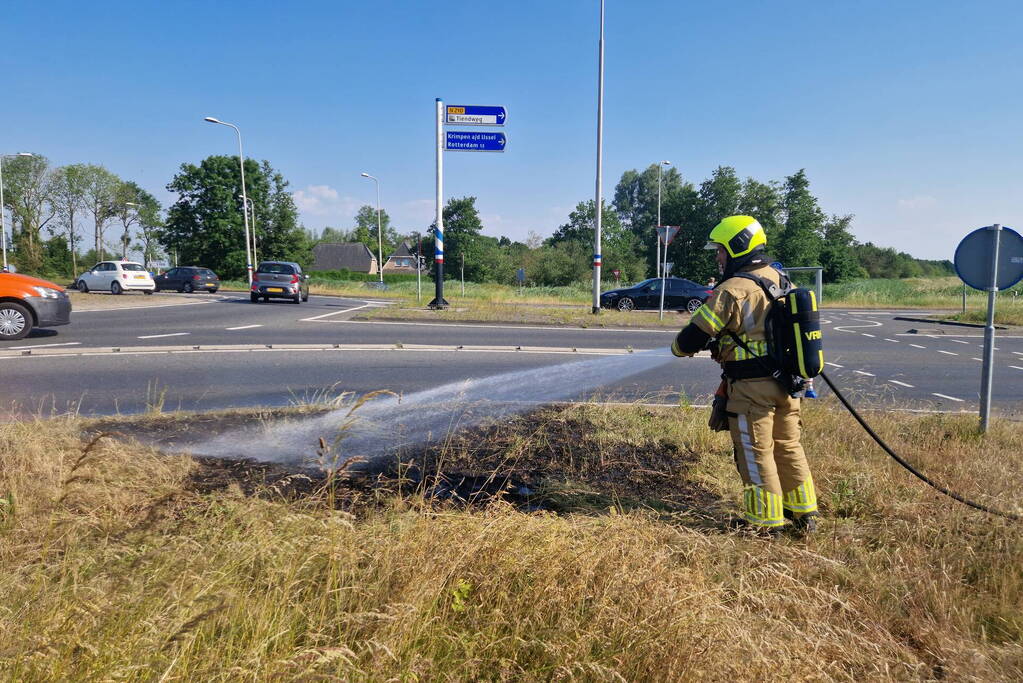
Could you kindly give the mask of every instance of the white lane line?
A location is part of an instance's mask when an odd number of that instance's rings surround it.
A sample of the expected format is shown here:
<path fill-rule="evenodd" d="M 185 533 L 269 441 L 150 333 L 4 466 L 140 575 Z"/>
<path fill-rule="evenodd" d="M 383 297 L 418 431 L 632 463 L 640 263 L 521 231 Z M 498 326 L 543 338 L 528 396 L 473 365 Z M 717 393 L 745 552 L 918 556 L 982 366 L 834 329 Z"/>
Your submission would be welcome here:
<path fill-rule="evenodd" d="M 1023 352 L 1012 351 L 1014 352 L 1011 352 L 1017 355 L 1023 356 Z"/>
<path fill-rule="evenodd" d="M 423 326 L 453 328 L 472 328 L 495 329 L 588 332 L 655 333 L 677 335 L 677 329 L 666 328 L 662 329 L 650 328 L 606 328 L 541 326 L 455 323 L 437 323 L 392 321 L 358 320 L 343 319 L 345 320 L 328 320 L 323 322 L 331 323 L 365 325 L 387 325 L 410 326 Z"/>
<path fill-rule="evenodd" d="M 185 332 L 180 332 L 176 333 L 172 333 L 152 335 L 138 336 L 137 339 L 148 339 L 168 337 L 189 335 L 191 333 Z"/>
<path fill-rule="evenodd" d="M 229 331 L 242 330 L 262 327 L 264 325 L 258 324 L 251 324 L 253 325 L 238 326 L 236 327 L 224 328 Z"/>
<path fill-rule="evenodd" d="M 943 353 L 941 354 L 957 356 L 960 354 L 953 352 L 951 352 L 943 350 L 938 350 L 938 353 Z"/>
<path fill-rule="evenodd" d="M 299 321 L 314 321 L 336 315 L 369 307 L 376 304 L 368 303 L 363 305 L 331 312 L 307 318 L 302 319 Z"/>
<path fill-rule="evenodd" d="M 973 360 L 982 362 L 982 359 L 977 357 L 972 357 Z"/>
<path fill-rule="evenodd" d="M 915 348 L 922 349 L 926 349 L 927 347 L 915 344 L 910 344 L 910 346 Z"/>
<path fill-rule="evenodd" d="M 969 344 L 969 342 L 961 340 L 952 339 L 948 340 L 954 343 L 967 344 Z"/>
<path fill-rule="evenodd" d="M 79 345 L 83 342 L 67 342 L 63 343 L 55 343 L 31 345 L 5 347 L 10 350 L 18 350 L 39 348 L 68 346 L 75 345 Z"/>
<path fill-rule="evenodd" d="M 871 373 L 859 370 L 855 370 L 852 372 L 866 376 L 874 377 L 875 375 Z"/>
<path fill-rule="evenodd" d="M 864 336 L 870 337 L 874 338 L 876 336 L 871 334 L 865 333 L 861 333 L 863 337 Z"/>
<path fill-rule="evenodd" d="M 932 392 L 932 395 L 949 400 L 960 402 L 965 401 L 962 399 L 934 392 Z"/>
<path fill-rule="evenodd" d="M 1008 367 L 1019 370 L 1023 370 L 1023 367 L 1011 365 Z"/>
<path fill-rule="evenodd" d="M 893 380 L 889 379 L 888 382 L 909 388 L 914 388 L 914 385 L 913 385 L 903 382 L 897 380 Z"/>
<path fill-rule="evenodd" d="M 898 340 L 897 340 L 889 338 L 884 338 L 885 341 L 888 341 L 894 343 L 902 343 Z"/>
<path fill-rule="evenodd" d="M 830 362 L 826 362 L 825 364 L 836 368 L 843 368 L 844 366 L 842 365 Z"/>

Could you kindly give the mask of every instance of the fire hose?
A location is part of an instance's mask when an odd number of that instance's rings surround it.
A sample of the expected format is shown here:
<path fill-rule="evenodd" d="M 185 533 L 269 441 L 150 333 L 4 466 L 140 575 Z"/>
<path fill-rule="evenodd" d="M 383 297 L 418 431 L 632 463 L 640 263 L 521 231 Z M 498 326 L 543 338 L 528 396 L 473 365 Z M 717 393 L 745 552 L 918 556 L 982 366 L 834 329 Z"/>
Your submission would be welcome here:
<path fill-rule="evenodd" d="M 864 429 L 883 450 L 900 465 L 923 482 L 939 492 L 974 509 L 1015 521 L 1022 521 L 1020 515 L 996 509 L 968 499 L 934 481 L 915 468 L 888 446 L 860 415 L 825 373 L 821 371 L 820 375 L 844 406 Z"/>

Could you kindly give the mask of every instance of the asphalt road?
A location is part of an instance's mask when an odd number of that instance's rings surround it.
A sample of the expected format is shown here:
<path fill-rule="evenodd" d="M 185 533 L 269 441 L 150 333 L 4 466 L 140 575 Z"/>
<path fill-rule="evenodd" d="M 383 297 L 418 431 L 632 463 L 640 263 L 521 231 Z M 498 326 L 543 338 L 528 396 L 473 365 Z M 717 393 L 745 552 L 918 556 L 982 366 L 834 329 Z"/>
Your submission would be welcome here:
<path fill-rule="evenodd" d="M 678 360 L 666 357 L 655 367 L 636 362 L 642 370 L 632 375 L 621 354 L 668 347 L 674 332 L 665 330 L 552 328 L 514 325 L 366 322 L 350 320 L 356 312 L 385 302 L 312 296 L 304 305 L 282 302 L 251 304 L 246 294 L 184 295 L 187 305 L 74 312 L 71 325 L 38 333 L 17 342 L 0 342 L 1 415 L 138 412 L 152 406 L 205 410 L 252 405 L 284 405 L 382 389 L 409 394 L 464 380 L 503 375 L 509 385 L 522 384 L 517 394 L 523 401 L 594 397 L 627 401 L 677 402 L 705 400 L 717 383 L 718 367 L 706 358 Z M 859 404 L 874 407 L 976 411 L 979 398 L 983 330 L 895 320 L 912 312 L 824 311 L 827 372 Z M 1023 333 L 1001 332 L 996 346 L 993 408 L 1002 415 L 1023 415 Z M 560 371 L 560 365 L 584 360 L 607 368 L 606 382 L 573 384 L 573 371 Z M 551 375 L 542 375 L 520 373 L 537 368 L 551 368 Z"/>

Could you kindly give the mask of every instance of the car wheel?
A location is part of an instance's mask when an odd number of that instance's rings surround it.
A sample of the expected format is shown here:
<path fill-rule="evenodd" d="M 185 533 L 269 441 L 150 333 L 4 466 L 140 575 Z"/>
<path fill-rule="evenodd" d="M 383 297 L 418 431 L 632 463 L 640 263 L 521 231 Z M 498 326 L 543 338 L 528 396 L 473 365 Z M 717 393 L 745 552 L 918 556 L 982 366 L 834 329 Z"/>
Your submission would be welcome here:
<path fill-rule="evenodd" d="M 218 290 L 218 288 L 212 288 L 208 291 L 212 294 L 215 294 Z"/>
<path fill-rule="evenodd" d="M 302 297 L 300 293 L 296 293 L 294 297 L 293 298 L 293 302 L 296 304 L 301 304 L 302 300 Z"/>
<path fill-rule="evenodd" d="M 151 295 L 153 294 L 155 290 L 143 290 L 143 293 L 146 295 Z"/>
<path fill-rule="evenodd" d="M 256 294 L 250 294 L 250 301 L 253 303 L 257 303 L 259 300 L 259 296 Z"/>
<path fill-rule="evenodd" d="M 119 282 L 115 281 L 111 283 L 110 290 L 112 294 L 117 295 L 122 294 L 123 290 Z"/>
<path fill-rule="evenodd" d="M 78 290 L 82 293 L 88 293 L 89 289 L 87 283 L 82 280 L 78 280 Z"/>
<path fill-rule="evenodd" d="M 703 303 L 700 299 L 696 298 L 692 298 L 687 301 L 686 306 L 686 310 L 690 313 L 695 313 L 700 307 Z"/>
<path fill-rule="evenodd" d="M 0 340 L 17 340 L 26 336 L 31 330 L 32 319 L 28 309 L 18 303 L 10 302 L 1 302 L 0 307 Z"/>
<path fill-rule="evenodd" d="M 192 293 L 193 291 L 193 287 L 191 283 L 186 283 L 183 285 L 183 289 L 184 293 Z"/>
<path fill-rule="evenodd" d="M 627 297 L 622 297 L 619 301 L 617 305 L 618 309 L 622 311 L 630 311 L 634 310 L 635 306 L 634 302 L 631 298 Z"/>
<path fill-rule="evenodd" d="M 308 302 L 309 298 L 309 294 L 308 292 L 302 297 L 302 301 L 304 302 Z"/>

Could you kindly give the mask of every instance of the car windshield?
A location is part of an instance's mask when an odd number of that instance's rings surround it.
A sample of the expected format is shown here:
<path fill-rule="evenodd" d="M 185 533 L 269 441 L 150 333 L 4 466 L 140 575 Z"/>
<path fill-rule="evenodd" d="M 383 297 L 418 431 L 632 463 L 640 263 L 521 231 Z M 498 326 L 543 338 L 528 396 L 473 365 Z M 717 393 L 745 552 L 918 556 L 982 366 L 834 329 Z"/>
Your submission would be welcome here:
<path fill-rule="evenodd" d="M 146 271 L 142 265 L 134 263 L 122 263 L 121 266 L 123 270 L 128 271 Z"/>
<path fill-rule="evenodd" d="M 257 272 L 271 274 L 283 274 L 290 275 L 295 273 L 295 270 L 293 266 L 286 264 L 268 263 L 270 264 L 261 264 L 258 268 Z"/>

